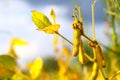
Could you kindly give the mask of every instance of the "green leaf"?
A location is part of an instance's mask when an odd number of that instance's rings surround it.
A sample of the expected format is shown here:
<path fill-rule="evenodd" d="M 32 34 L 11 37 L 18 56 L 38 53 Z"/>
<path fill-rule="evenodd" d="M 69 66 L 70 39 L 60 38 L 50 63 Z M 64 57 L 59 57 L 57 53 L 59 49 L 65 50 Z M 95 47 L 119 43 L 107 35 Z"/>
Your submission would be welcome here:
<path fill-rule="evenodd" d="M 42 29 L 51 25 L 52 25 L 48 18 L 46 17 L 48 16 L 46 16 L 42 13 L 35 10 L 33 10 L 32 13 L 32 20 L 34 23 L 38 28 L 38 29 Z"/>
<path fill-rule="evenodd" d="M 3 78 L 12 76 L 14 72 L 16 65 L 16 61 L 14 60 L 15 59 L 8 55 L 0 55 L 0 79 Z"/>
<path fill-rule="evenodd" d="M 42 13 L 35 10 L 33 10 L 32 13 L 32 19 L 33 21 L 36 25 L 38 27 L 37 30 L 42 31 L 43 31 L 48 34 L 52 34 L 57 33 L 60 26 L 59 24 L 55 24 L 55 20 L 56 16 L 54 11 L 52 10 L 50 14 L 54 21 L 54 22 L 53 26 L 52 24 L 46 16 Z"/>

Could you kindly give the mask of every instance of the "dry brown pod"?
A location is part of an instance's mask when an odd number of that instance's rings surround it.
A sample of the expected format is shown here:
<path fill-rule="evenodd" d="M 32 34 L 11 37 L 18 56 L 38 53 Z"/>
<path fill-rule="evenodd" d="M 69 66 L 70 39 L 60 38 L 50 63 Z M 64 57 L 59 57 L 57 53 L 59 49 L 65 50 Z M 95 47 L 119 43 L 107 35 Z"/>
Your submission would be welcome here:
<path fill-rule="evenodd" d="M 95 52 L 97 61 L 99 64 L 99 66 L 104 68 L 105 66 L 106 68 L 106 63 L 103 55 L 101 47 L 100 48 L 99 44 L 96 44 L 95 47 Z"/>
<path fill-rule="evenodd" d="M 97 61 L 100 67 L 104 67 L 102 68 L 106 67 L 106 63 L 103 55 L 102 50 L 100 46 L 97 42 L 98 41 L 92 41 L 94 42 L 89 42 L 89 46 L 93 48 L 93 51 L 95 55 L 95 57 L 94 57 Z"/>

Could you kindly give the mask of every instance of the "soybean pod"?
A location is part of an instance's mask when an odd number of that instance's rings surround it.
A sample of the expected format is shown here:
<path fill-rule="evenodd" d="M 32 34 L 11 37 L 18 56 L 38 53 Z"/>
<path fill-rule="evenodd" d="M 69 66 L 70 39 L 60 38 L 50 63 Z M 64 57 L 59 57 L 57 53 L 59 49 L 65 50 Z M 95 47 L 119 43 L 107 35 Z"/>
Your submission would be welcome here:
<path fill-rule="evenodd" d="M 104 68 L 106 65 L 106 63 L 103 55 L 102 50 L 98 43 L 96 42 L 98 41 L 93 41 L 95 42 L 90 42 L 89 44 L 92 48 L 93 46 L 94 55 L 94 59 L 96 59 L 99 65 L 99 66 Z"/>
<path fill-rule="evenodd" d="M 85 55 L 84 52 L 85 54 L 83 47 L 83 43 L 80 37 L 80 41 L 79 50 L 79 60 L 83 65 L 85 62 Z"/>
<path fill-rule="evenodd" d="M 80 40 L 80 35 L 81 37 L 80 30 L 78 29 L 74 29 L 74 33 L 73 31 L 74 36 L 73 47 L 73 56 L 77 56 L 79 52 L 79 48 Z"/>
<path fill-rule="evenodd" d="M 98 76 L 98 72 L 99 68 L 97 63 L 96 60 L 93 64 L 92 74 L 91 72 L 90 76 L 88 80 L 96 80 L 97 76 Z"/>

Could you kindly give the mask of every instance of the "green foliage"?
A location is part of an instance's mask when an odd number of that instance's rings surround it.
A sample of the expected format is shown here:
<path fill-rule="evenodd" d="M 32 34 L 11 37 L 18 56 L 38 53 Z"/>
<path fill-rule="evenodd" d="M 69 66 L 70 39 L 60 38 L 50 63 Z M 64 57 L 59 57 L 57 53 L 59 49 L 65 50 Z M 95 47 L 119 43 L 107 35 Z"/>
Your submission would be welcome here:
<path fill-rule="evenodd" d="M 110 16 L 114 16 L 117 23 L 120 24 L 120 1 L 118 0 L 105 0 L 105 3 L 107 7 L 106 13 Z"/>
<path fill-rule="evenodd" d="M 46 16 L 42 13 L 35 10 L 33 10 L 32 13 L 32 20 L 39 29 L 42 29 L 51 25 L 52 25 L 52 24 Z"/>
<path fill-rule="evenodd" d="M 47 57 L 49 58 L 45 58 L 43 66 L 43 70 L 47 72 L 51 72 L 58 71 L 58 66 L 57 62 L 54 57 Z"/>
<path fill-rule="evenodd" d="M 42 13 L 35 10 L 33 10 L 32 13 L 32 20 L 37 27 L 38 27 L 37 30 L 43 31 L 48 34 L 51 34 L 58 33 L 58 30 L 60 26 L 59 24 L 56 24 L 56 16 L 54 11 L 52 10 L 50 14 L 54 22 L 54 24 L 52 24 L 46 16 Z"/>
<path fill-rule="evenodd" d="M 14 73 L 16 66 L 16 62 L 13 57 L 12 57 L 8 55 L 0 55 L 0 79 L 4 78 L 8 78 L 12 76 Z"/>

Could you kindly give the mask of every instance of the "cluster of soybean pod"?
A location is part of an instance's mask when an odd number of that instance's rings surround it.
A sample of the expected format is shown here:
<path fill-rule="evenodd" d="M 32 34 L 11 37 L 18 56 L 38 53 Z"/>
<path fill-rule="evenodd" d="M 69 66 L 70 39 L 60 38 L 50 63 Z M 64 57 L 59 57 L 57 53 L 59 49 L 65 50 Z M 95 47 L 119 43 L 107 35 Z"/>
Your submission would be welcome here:
<path fill-rule="evenodd" d="M 96 40 L 95 36 L 95 32 L 93 32 L 93 35 L 94 39 L 92 40 L 84 33 L 84 29 L 83 24 L 82 15 L 80 9 L 80 7 L 78 6 L 74 8 L 73 15 L 74 19 L 75 19 L 72 25 L 74 37 L 73 44 L 73 53 L 72 51 L 73 56 L 78 56 L 79 60 L 82 64 L 85 64 L 86 62 L 86 58 L 88 58 L 92 63 L 93 61 L 93 68 L 89 78 L 89 80 L 96 80 L 97 76 L 98 76 L 98 72 L 100 72 L 102 76 L 105 80 L 108 80 L 108 78 L 106 78 L 102 70 L 102 67 L 103 69 L 106 65 L 102 52 L 102 50 L 100 46 Z M 85 53 L 83 46 L 82 36 L 86 38 L 89 42 L 89 46 L 93 49 L 93 53 L 94 57 L 92 58 Z M 93 17 L 92 22 L 93 22 L 92 24 L 94 24 L 94 10 L 94 6 L 96 2 L 96 0 L 94 0 L 93 4 L 92 5 L 92 19 Z M 94 29 L 94 26 L 95 25 L 92 25 L 92 29 Z M 92 30 L 94 31 L 96 30 Z"/>

